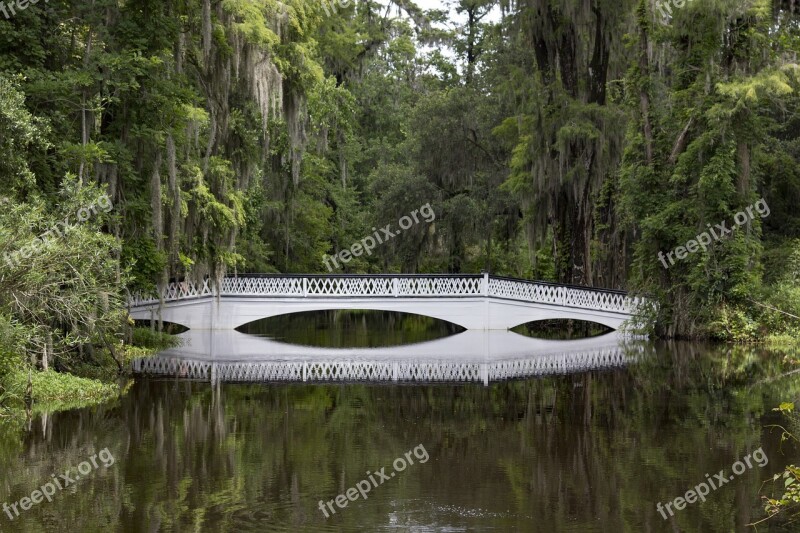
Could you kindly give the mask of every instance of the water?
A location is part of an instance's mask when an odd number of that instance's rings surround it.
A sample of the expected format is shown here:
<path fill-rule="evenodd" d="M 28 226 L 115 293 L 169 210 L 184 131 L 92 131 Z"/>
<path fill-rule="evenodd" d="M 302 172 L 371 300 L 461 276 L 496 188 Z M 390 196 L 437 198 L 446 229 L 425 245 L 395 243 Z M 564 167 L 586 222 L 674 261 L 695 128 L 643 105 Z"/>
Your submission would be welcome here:
<path fill-rule="evenodd" d="M 330 376 L 317 382 L 229 383 L 207 379 L 139 378 L 126 396 L 111 404 L 32 419 L 20 442 L 0 436 L 0 502 L 14 502 L 107 446 L 115 461 L 110 467 L 102 463 L 77 482 L 11 520 L 0 514 L 2 531 L 560 531 L 747 531 L 747 524 L 762 518 L 762 482 L 799 458 L 796 449 L 780 441 L 780 432 L 768 426 L 785 422 L 772 408 L 800 392 L 799 375 L 780 376 L 787 370 L 780 354 L 742 348 L 718 348 L 689 344 L 632 343 L 600 338 L 573 345 L 578 355 L 556 371 L 525 379 L 462 380 L 458 383 L 384 379 L 347 383 Z M 489 337 L 482 348 L 459 340 L 461 334 L 415 345 L 412 360 L 432 368 L 464 358 L 479 365 L 541 357 L 558 341 L 521 340 L 540 343 L 525 356 L 510 337 Z M 206 343 L 196 334 L 190 346 L 170 356 L 197 362 L 212 357 L 240 365 L 255 357 L 311 364 L 336 354 L 303 347 L 280 358 L 263 339 L 235 347 L 237 337 Z M 768 462 L 763 468 L 753 459 L 751 468 L 665 521 L 656 509 L 721 471 L 729 476 L 733 463 L 761 447 Z M 603 347 L 613 343 L 624 356 L 624 364 L 599 364 L 588 344 Z M 343 352 L 340 360 L 380 362 L 400 357 L 387 349 L 368 358 L 357 348 Z M 338 508 L 334 499 L 362 481 L 372 485 L 367 495 Z M 375 487 L 367 476 L 383 468 L 388 479 Z M 470 348 L 466 353 L 437 353 L 438 347 Z M 334 501 L 328 519 L 319 508 L 319 501 Z M 397 459 L 414 462 L 398 473 L 392 464 Z M 794 531 L 768 522 L 758 530 Z"/>
<path fill-rule="evenodd" d="M 268 338 L 287 343 L 312 346 L 345 348 L 350 347 L 381 347 L 402 345 L 433 340 L 465 331 L 461 327 L 447 322 L 418 315 L 383 311 L 329 310 L 282 315 L 249 323 L 239 328 L 241 332 Z"/>

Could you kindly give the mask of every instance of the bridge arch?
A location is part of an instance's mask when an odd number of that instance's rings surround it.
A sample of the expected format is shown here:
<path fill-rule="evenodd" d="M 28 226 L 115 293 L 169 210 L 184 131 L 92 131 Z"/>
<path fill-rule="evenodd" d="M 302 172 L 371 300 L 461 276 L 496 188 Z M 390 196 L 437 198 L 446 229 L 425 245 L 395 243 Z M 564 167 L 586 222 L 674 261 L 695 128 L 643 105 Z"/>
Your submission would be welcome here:
<path fill-rule="evenodd" d="M 231 329 L 236 329 L 256 320 L 306 312 L 340 310 L 360 310 L 393 312 L 417 315 L 435 319 L 450 323 L 465 329 L 474 329 L 474 316 L 482 311 L 481 307 L 483 303 L 481 300 L 468 301 L 460 300 L 456 302 L 431 299 L 421 302 L 404 299 L 350 299 L 326 300 L 314 299 L 302 302 L 282 300 L 270 302 L 266 305 L 258 301 L 238 301 L 229 299 L 226 306 L 222 306 L 223 312 L 229 313 Z M 459 310 L 457 305 L 464 306 Z"/>

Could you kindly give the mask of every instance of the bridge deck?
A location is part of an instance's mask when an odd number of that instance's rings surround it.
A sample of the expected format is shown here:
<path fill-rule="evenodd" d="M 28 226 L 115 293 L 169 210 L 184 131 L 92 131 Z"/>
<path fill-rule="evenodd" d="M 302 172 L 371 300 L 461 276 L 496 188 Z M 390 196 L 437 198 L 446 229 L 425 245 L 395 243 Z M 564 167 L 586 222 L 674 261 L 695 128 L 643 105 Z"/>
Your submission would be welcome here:
<path fill-rule="evenodd" d="M 217 289 L 207 280 L 199 285 L 188 282 L 170 283 L 159 297 L 135 297 L 131 302 L 131 317 L 142 319 L 154 319 L 157 313 L 164 320 L 184 325 L 192 329 L 234 329 L 252 321 L 282 314 L 335 309 L 356 309 L 393 311 L 417 314 L 444 320 L 468 329 L 489 330 L 509 329 L 527 322 L 550 319 L 570 319 L 594 322 L 618 329 L 633 316 L 642 300 L 620 291 L 569 286 L 484 275 L 365 275 L 361 276 L 265 275 L 224 278 Z"/>

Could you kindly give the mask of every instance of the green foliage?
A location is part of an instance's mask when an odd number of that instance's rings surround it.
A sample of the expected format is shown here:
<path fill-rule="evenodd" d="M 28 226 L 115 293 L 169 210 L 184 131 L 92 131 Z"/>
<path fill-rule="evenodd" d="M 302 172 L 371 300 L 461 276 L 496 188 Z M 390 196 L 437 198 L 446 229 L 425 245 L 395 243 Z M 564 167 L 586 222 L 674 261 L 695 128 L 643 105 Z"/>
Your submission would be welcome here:
<path fill-rule="evenodd" d="M 22 325 L 33 329 L 36 335 L 50 335 L 69 344 L 118 322 L 123 308 L 117 263 L 114 258 L 119 252 L 117 240 L 99 231 L 108 212 L 100 209 L 91 210 L 90 206 L 104 205 L 100 201 L 104 194 L 99 188 L 87 186 L 79 187 L 75 181 L 67 179 L 61 191 L 61 200 L 56 209 L 48 209 L 40 202 L 15 204 L 0 212 L 0 247 L 5 259 L 0 265 L 0 310 L 7 312 Z M 79 220 L 88 212 L 90 216 L 84 221 Z"/>
<path fill-rule="evenodd" d="M 116 385 L 57 372 L 50 370 L 48 371 L 35 371 L 30 374 L 32 404 L 41 410 L 50 411 L 102 403 L 120 395 L 120 388 Z M 7 384 L 9 390 L 14 392 L 19 398 L 24 395 L 28 385 L 29 373 L 22 371 L 9 376 Z"/>
<path fill-rule="evenodd" d="M 154 282 L 167 265 L 167 256 L 165 252 L 157 250 L 154 241 L 148 238 L 128 239 L 123 242 L 121 254 L 121 265 L 130 273 L 131 279 L 129 287 L 132 293 L 150 293 L 155 287 Z"/>
<path fill-rule="evenodd" d="M 26 329 L 15 323 L 6 315 L 0 313 L 0 387 L 2 387 L 3 381 L 6 376 L 22 369 L 24 365 L 23 358 L 23 354 L 28 341 L 26 337 Z"/>
<path fill-rule="evenodd" d="M 708 326 L 709 333 L 710 337 L 716 340 L 727 342 L 752 342 L 760 339 L 758 323 L 752 319 L 746 309 L 733 308 L 726 305 L 717 309 L 717 316 L 712 319 Z"/>
<path fill-rule="evenodd" d="M 794 465 L 788 465 L 783 473 L 775 474 L 772 481 L 779 485 L 782 484 L 783 488 L 783 494 L 777 499 L 769 498 L 765 498 L 767 502 L 764 509 L 768 515 L 773 516 L 786 509 L 790 509 L 800 502 L 800 469 Z"/>
<path fill-rule="evenodd" d="M 35 178 L 27 160 L 34 150 L 44 150 L 49 147 L 47 136 L 48 131 L 45 122 L 32 115 L 25 106 L 25 96 L 18 86 L 0 72 L 0 181 L 7 186 L 4 195 L 14 196 L 17 192 L 30 191 L 35 187 Z"/>
<path fill-rule="evenodd" d="M 747 342 L 786 331 L 786 315 L 781 321 L 752 302 L 757 301 L 783 310 L 794 297 L 783 288 L 763 286 L 764 261 L 773 266 L 777 257 L 769 246 L 794 233 L 791 211 L 784 208 L 785 194 L 795 194 L 797 184 L 793 174 L 798 154 L 789 138 L 795 138 L 785 102 L 797 100 L 796 66 L 775 55 L 768 59 L 761 53 L 766 43 L 788 29 L 772 24 L 775 15 L 760 1 L 743 10 L 735 4 L 697 4 L 679 11 L 665 31 L 654 31 L 641 17 L 639 39 L 648 38 L 665 48 L 669 58 L 646 57 L 656 63 L 643 73 L 641 58 L 628 71 L 636 89 L 626 97 L 632 119 L 617 189 L 627 227 L 636 232 L 631 284 L 660 298 L 660 333 L 668 335 L 708 336 L 721 340 Z M 733 215 L 763 197 L 772 211 L 768 218 L 756 218 L 742 229 L 666 269 L 656 257 L 686 243 L 697 235 L 724 221 L 731 227 Z M 663 60 L 677 66 L 671 73 L 657 70 Z M 774 282 L 774 268 L 768 268 L 767 281 Z M 730 39 L 714 39 L 721 32 L 731 35 Z M 650 106 L 647 116 L 643 116 L 645 97 Z M 652 150 L 652 159 L 646 154 L 648 141 Z"/>
<path fill-rule="evenodd" d="M 767 520 L 781 520 L 785 522 L 797 519 L 797 505 L 800 501 L 800 468 L 792 464 L 785 466 L 784 471 L 773 475 L 771 492 L 773 497 L 763 496 L 765 504 L 764 509 L 768 516 L 760 522 Z M 800 428 L 800 417 L 795 411 L 795 402 L 783 402 L 773 410 L 781 413 L 788 422 L 789 428 L 778 426 L 782 431 L 781 438 L 782 443 L 789 440 L 797 441 L 797 435 Z"/>
<path fill-rule="evenodd" d="M 222 7 L 224 11 L 233 15 L 236 21 L 233 25 L 234 29 L 239 32 L 251 43 L 262 45 L 266 45 L 269 49 L 280 42 L 280 38 L 267 23 L 268 17 L 277 15 L 279 7 L 275 2 L 270 1 L 266 2 L 262 1 L 255 2 L 251 0 L 223 0 Z"/>
<path fill-rule="evenodd" d="M 181 345 L 179 339 L 172 335 L 162 332 L 154 332 L 147 328 L 138 327 L 133 329 L 132 338 L 132 342 L 134 346 L 157 350 L 163 350 Z"/>
<path fill-rule="evenodd" d="M 0 211 L 0 250 L 4 255 L 0 267 L 0 385 L 11 400 L 21 401 L 25 390 L 20 383 L 31 369 L 23 360 L 23 354 L 43 368 L 51 367 L 70 369 L 88 363 L 96 345 L 106 347 L 113 343 L 115 335 L 127 315 L 122 292 L 124 282 L 116 258 L 120 250 L 117 239 L 99 231 L 112 217 L 113 206 L 100 188 L 80 183 L 68 176 L 59 192 L 55 206 L 48 206 L 41 200 L 35 199 L 27 203 L 9 203 L 8 208 Z M 33 370 L 36 376 L 35 387 L 41 387 L 42 393 L 34 392 L 34 399 L 44 403 L 64 400 L 71 405 L 85 400 L 107 398 L 110 390 L 96 382 L 70 381 L 72 375 L 57 373 L 40 374 Z M 107 354 L 106 367 L 116 369 L 120 363 Z M 85 384 L 85 398 L 80 391 Z"/>

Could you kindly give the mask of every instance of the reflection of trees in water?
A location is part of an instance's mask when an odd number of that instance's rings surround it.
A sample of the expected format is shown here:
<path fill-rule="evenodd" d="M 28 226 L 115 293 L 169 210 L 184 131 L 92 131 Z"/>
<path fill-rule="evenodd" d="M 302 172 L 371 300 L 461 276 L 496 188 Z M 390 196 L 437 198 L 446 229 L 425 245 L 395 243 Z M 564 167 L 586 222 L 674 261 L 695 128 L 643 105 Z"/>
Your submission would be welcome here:
<path fill-rule="evenodd" d="M 264 335 L 274 339 L 290 343 L 326 347 L 384 347 L 433 340 L 464 331 L 462 327 L 440 320 L 419 315 L 385 311 L 357 310 L 327 310 L 281 315 L 252 322 L 239 328 L 242 333 Z"/>
<path fill-rule="evenodd" d="M 542 320 L 519 325 L 512 329 L 511 331 L 527 336 L 536 338 L 547 339 L 568 340 L 586 338 L 598 336 L 606 334 L 612 331 L 612 329 L 604 325 L 586 321 L 567 319 L 552 319 L 550 320 Z"/>
<path fill-rule="evenodd" d="M 76 494 L 65 494 L 26 513 L 24 529 L 55 517 L 82 529 L 123 528 L 120 524 L 149 524 L 152 529 L 248 530 L 251 524 L 285 524 L 299 530 L 315 530 L 324 520 L 315 502 L 332 498 L 364 477 L 366 471 L 388 465 L 396 457 L 422 442 L 432 458 L 374 491 L 373 497 L 337 514 L 335 524 L 356 529 L 385 523 L 388 513 L 399 510 L 393 502 L 421 499 L 457 509 L 477 508 L 492 514 L 483 518 L 463 518 L 458 511 L 447 515 L 448 524 L 492 526 L 498 530 L 557 531 L 578 526 L 603 530 L 732 531 L 762 515 L 758 495 L 761 481 L 785 462 L 775 447 L 780 435 L 762 432 L 777 398 L 800 390 L 800 379 L 769 380 L 784 371 L 779 357 L 744 349 L 716 350 L 684 345 L 659 345 L 626 370 L 479 386 L 253 385 L 212 387 L 194 382 L 141 382 L 116 405 L 52 416 L 46 426 L 36 422 L 25 443 L 24 461 L 3 464 L 4 476 L 15 489 L 7 500 L 19 498 L 60 470 L 87 457 L 93 444 L 96 450 L 108 446 L 118 461 L 104 476 L 96 473 L 79 483 Z M 713 493 L 705 505 L 694 504 L 676 514 L 673 525 L 660 519 L 654 504 L 672 499 L 761 445 L 771 461 L 768 467 L 751 471 Z M 417 519 L 425 523 L 430 507 L 423 505 Z"/>

